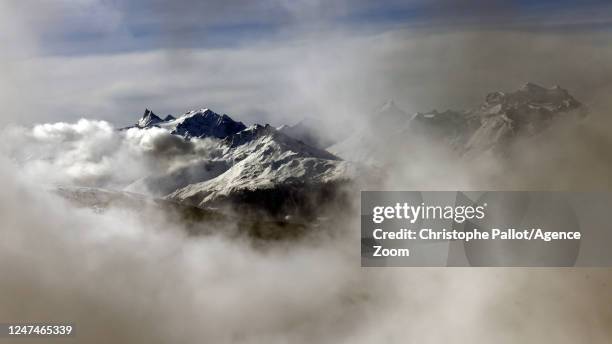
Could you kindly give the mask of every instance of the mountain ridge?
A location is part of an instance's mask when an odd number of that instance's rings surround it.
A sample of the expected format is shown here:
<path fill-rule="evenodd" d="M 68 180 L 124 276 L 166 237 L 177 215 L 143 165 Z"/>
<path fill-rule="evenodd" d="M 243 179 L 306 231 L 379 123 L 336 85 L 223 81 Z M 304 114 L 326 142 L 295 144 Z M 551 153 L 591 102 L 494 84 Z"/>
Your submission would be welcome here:
<path fill-rule="evenodd" d="M 124 130 L 133 128 L 144 129 L 155 127 L 163 128 L 169 130 L 172 134 L 181 136 L 187 139 L 211 137 L 222 139 L 237 133 L 246 128 L 242 122 L 234 120 L 226 114 L 221 115 L 207 108 L 203 108 L 199 110 L 193 110 L 189 111 L 177 118 L 171 115 L 167 115 L 163 120 L 147 108 L 141 118 L 135 125 L 119 129 Z"/>
<path fill-rule="evenodd" d="M 305 140 L 303 135 L 317 128 L 316 122 L 300 121 L 297 125 L 275 128 L 269 125 L 254 124 L 248 127 L 225 114 L 221 115 L 207 108 L 189 111 L 177 118 L 170 115 L 163 120 L 148 109 L 133 128 L 137 130 L 147 130 L 154 127 L 161 128 L 186 140 L 208 139 L 216 151 L 214 158 L 202 158 L 171 172 L 146 176 L 130 185 L 128 189 L 149 191 L 167 199 L 205 207 L 223 200 L 248 200 L 255 205 L 254 198 L 263 197 L 267 200 L 266 206 L 276 209 L 279 205 L 273 202 L 292 202 L 299 204 L 297 198 L 323 199 L 321 194 L 333 194 L 332 188 L 354 180 L 381 164 L 380 159 L 388 157 L 388 147 L 393 147 L 395 154 L 408 155 L 417 153 L 420 147 L 433 139 L 454 151 L 458 157 L 474 157 L 489 151 L 500 152 L 511 142 L 520 136 L 533 136 L 549 127 L 559 118 L 575 113 L 583 117 L 586 108 L 561 87 L 546 88 L 533 83 L 526 83 L 513 92 L 489 92 L 476 108 L 468 110 L 453 110 L 420 112 L 410 115 L 401 109 L 391 100 L 383 104 L 367 122 L 364 129 L 333 145 L 327 150 Z"/>
<path fill-rule="evenodd" d="M 375 159 L 380 153 L 381 148 L 393 142 L 399 142 L 417 137 L 433 138 L 444 143 L 460 155 L 477 156 L 487 151 L 502 152 L 507 144 L 519 137 L 536 135 L 549 127 L 556 121 L 564 117 L 583 118 L 588 111 L 584 105 L 578 101 L 566 90 L 558 86 L 548 88 L 529 82 L 512 92 L 492 92 L 487 94 L 480 106 L 470 110 L 454 110 L 419 112 L 408 118 L 403 111 L 389 111 L 389 108 L 396 108 L 386 103 L 370 120 L 372 124 L 360 132 L 356 132 L 346 140 L 330 147 L 329 151 L 348 161 L 360 161 L 372 164 L 381 163 Z"/>

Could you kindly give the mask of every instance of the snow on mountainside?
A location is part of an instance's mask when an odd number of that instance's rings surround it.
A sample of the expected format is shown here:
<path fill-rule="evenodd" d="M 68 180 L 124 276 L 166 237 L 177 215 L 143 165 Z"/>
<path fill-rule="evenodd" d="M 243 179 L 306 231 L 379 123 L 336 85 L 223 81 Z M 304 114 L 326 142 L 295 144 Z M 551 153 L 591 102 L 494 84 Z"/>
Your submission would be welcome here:
<path fill-rule="evenodd" d="M 187 138 L 194 137 L 206 137 L 225 138 L 237 133 L 246 128 L 243 123 L 234 121 L 227 115 L 220 115 L 208 109 L 203 109 L 189 112 L 178 119 L 167 123 L 169 128 L 173 128 L 172 133 L 183 136 Z M 162 129 L 165 126 L 161 125 Z"/>
<path fill-rule="evenodd" d="M 137 122 L 136 126 L 141 128 L 153 126 L 163 121 L 160 118 L 151 111 L 149 109 L 145 109 L 145 111 L 141 119 Z"/>
<path fill-rule="evenodd" d="M 410 118 L 400 110 L 396 110 L 394 103 L 388 103 L 380 109 L 370 122 L 366 129 L 354 134 L 346 140 L 329 148 L 330 152 L 350 161 L 359 161 L 371 164 L 379 163 L 380 152 L 390 145 L 413 150 L 419 148 L 414 145 L 416 139 L 425 137 L 436 142 L 442 142 L 460 155 L 475 156 L 487 151 L 496 152 L 502 151 L 514 138 L 536 135 L 547 128 L 555 121 L 568 116 L 583 117 L 586 113 L 586 108 L 565 90 L 559 87 L 545 88 L 532 83 L 527 83 L 514 92 L 494 92 L 487 95 L 484 102 L 476 109 L 462 111 L 448 110 L 443 112 L 433 111 L 425 113 L 416 113 Z M 413 146 L 406 146 L 406 142 L 412 142 Z"/>
<path fill-rule="evenodd" d="M 246 128 L 245 124 L 233 120 L 225 114 L 220 115 L 209 109 L 192 110 L 177 118 L 171 115 L 169 115 L 163 120 L 147 108 L 142 117 L 135 126 L 128 127 L 123 129 L 136 128 L 143 129 L 153 127 L 160 127 L 168 130 L 173 134 L 179 135 L 188 138 L 197 138 L 210 137 L 222 139 L 232 135 Z"/>
<path fill-rule="evenodd" d="M 584 114 L 584 107 L 565 90 L 558 87 L 548 88 L 529 83 L 514 92 L 494 92 L 487 95 L 484 102 L 475 110 L 419 113 L 408 115 L 392 101 L 385 103 L 372 118 L 364 123 L 363 130 L 357 130 L 346 139 L 332 146 L 327 150 L 308 144 L 309 140 L 299 136 L 316 130 L 317 124 L 311 121 L 299 123 L 295 126 L 276 129 L 268 125 L 253 125 L 248 128 L 242 123 L 208 109 L 190 111 L 177 118 L 171 116 L 161 119 L 148 109 L 132 130 L 162 129 L 192 144 L 201 144 L 204 150 L 170 169 L 154 171 L 133 183 L 124 190 L 134 192 L 146 191 L 155 196 L 199 206 L 208 206 L 225 202 L 240 203 L 272 209 L 279 214 L 286 211 L 286 207 L 300 208 L 308 200 L 310 209 L 337 196 L 338 186 L 365 176 L 370 180 L 376 165 L 387 166 L 405 157 L 418 164 L 418 155 L 422 154 L 429 159 L 440 150 L 444 156 L 454 156 L 467 158 L 487 152 L 502 152 L 515 138 L 535 135 L 549 127 L 555 120 L 575 114 Z"/>
<path fill-rule="evenodd" d="M 272 189 L 280 185 L 297 185 L 316 184 L 348 180 L 351 176 L 351 164 L 342 161 L 326 151 L 309 146 L 282 133 L 268 125 L 264 126 L 254 125 L 226 139 L 223 143 L 227 145 L 222 159 L 235 162 L 227 171 L 216 178 L 187 186 L 170 194 L 167 198 L 203 205 L 220 197 L 226 197 L 236 192 L 252 191 L 263 189 Z"/>
<path fill-rule="evenodd" d="M 163 121 L 148 109 L 136 126 L 130 127 L 140 130 L 147 130 L 154 127 L 165 129 L 170 133 L 188 140 L 207 138 L 210 151 L 216 151 L 211 156 L 194 161 L 168 172 L 160 174 L 153 172 L 128 186 L 125 190 L 133 192 L 145 192 L 177 201 L 203 206 L 222 199 L 228 199 L 239 193 L 242 197 L 248 197 L 249 193 L 264 192 L 269 196 L 281 189 L 285 192 L 290 192 L 293 198 L 305 198 L 330 189 L 336 183 L 343 183 L 356 175 L 354 164 L 342 161 L 337 157 L 323 149 L 311 146 L 268 125 L 263 126 L 256 124 L 247 128 L 240 122 L 233 121 L 228 115 L 219 115 L 208 109 L 187 112 L 179 118 L 166 117 Z"/>
<path fill-rule="evenodd" d="M 479 127 L 473 132 L 469 132 L 469 136 L 464 147 L 464 151 L 482 151 L 501 148 L 506 141 L 518 136 L 532 136 L 547 128 L 556 120 L 568 115 L 583 117 L 587 112 L 584 106 L 570 95 L 568 91 L 557 86 L 550 88 L 545 88 L 531 83 L 527 83 L 517 91 L 508 93 L 496 92 L 488 94 L 483 104 L 471 114 L 479 119 Z"/>

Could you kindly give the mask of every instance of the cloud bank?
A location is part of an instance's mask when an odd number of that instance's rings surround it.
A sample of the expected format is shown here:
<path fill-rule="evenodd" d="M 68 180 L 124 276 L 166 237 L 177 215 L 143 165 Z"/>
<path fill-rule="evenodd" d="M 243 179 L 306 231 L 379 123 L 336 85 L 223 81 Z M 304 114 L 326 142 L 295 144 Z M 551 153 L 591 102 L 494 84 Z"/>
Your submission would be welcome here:
<path fill-rule="evenodd" d="M 206 139 L 202 139 L 186 141 L 181 137 L 170 134 L 167 130 L 155 127 L 146 130 L 132 129 L 120 131 L 107 122 L 82 119 L 75 123 L 60 122 L 51 124 L 40 124 L 31 128 L 11 126 L 2 131 L 1 140 L 3 153 L 17 163 L 23 175 L 41 184 L 54 185 L 72 185 L 107 188 L 120 190 L 137 180 L 152 175 L 169 173 L 186 165 L 196 165 L 200 162 L 207 162 L 217 156 L 219 147 Z"/>
<path fill-rule="evenodd" d="M 0 298 L 0 317 L 12 321 L 37 321 L 73 322 L 76 327 L 76 340 L 91 343 L 154 343 L 208 341 L 227 343 L 302 343 L 347 341 L 365 343 L 381 341 L 402 342 L 407 338 L 430 344 L 450 339 L 460 342 L 538 343 L 545 339 L 561 343 L 573 343 L 588 337 L 592 343 L 606 342 L 612 334 L 605 325 L 612 319 L 608 303 L 612 301 L 607 284 L 611 277 L 609 270 L 582 270 L 416 269 L 363 269 L 358 267 L 358 233 L 349 229 L 359 225 L 348 221 L 341 227 L 295 242 L 254 247 L 245 239 L 229 239 L 221 234 L 189 238 L 179 224 L 148 208 L 137 211 L 117 208 L 101 213 L 74 207 L 39 188 L 11 162 L 3 158 L 0 170 L 0 223 L 2 239 L 0 243 L 0 270 L 5 277 L 0 282 L 0 294 L 11 296 Z M 556 331 L 541 333 L 545 327 L 554 327 Z"/>

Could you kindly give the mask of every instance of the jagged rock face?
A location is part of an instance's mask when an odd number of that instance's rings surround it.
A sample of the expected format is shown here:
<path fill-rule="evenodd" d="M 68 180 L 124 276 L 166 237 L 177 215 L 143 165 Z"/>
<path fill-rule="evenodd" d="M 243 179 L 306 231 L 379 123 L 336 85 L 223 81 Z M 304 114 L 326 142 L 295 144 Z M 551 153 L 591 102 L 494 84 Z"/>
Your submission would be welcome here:
<path fill-rule="evenodd" d="M 226 115 L 220 115 L 209 109 L 194 110 L 186 113 L 178 119 L 171 115 L 167 115 L 163 120 L 147 108 L 144 114 L 136 125 L 120 129 L 123 130 L 134 128 L 138 128 L 142 129 L 154 127 L 158 127 L 167 129 L 173 134 L 189 138 L 202 138 L 207 137 L 223 139 L 235 134 L 247 127 L 241 122 L 235 121 Z"/>
<path fill-rule="evenodd" d="M 153 126 L 163 121 L 149 109 L 145 109 L 145 111 L 142 117 L 138 122 L 137 125 L 138 127 L 143 128 Z"/>
<path fill-rule="evenodd" d="M 273 128 L 268 125 L 263 126 L 257 124 L 252 126 L 247 129 L 237 133 L 226 139 L 225 142 L 230 146 L 228 147 L 234 148 L 247 143 L 264 135 L 274 134 L 275 132 Z"/>
<path fill-rule="evenodd" d="M 581 109 L 582 105 L 565 90 L 558 87 L 548 89 L 531 83 L 527 83 L 517 91 L 508 93 L 500 92 L 489 93 L 478 109 L 470 111 L 447 111 L 440 113 L 436 111 L 424 114 L 417 113 L 414 118 L 415 122 L 426 125 L 430 131 L 442 134 L 452 142 L 454 147 L 462 151 L 476 150 L 485 150 L 493 148 L 518 135 L 533 135 L 549 126 L 555 118 L 565 113 L 569 113 Z"/>
<path fill-rule="evenodd" d="M 483 152 L 490 151 L 501 152 L 509 142 L 519 137 L 536 135 L 547 128 L 558 119 L 575 115 L 580 118 L 586 114 L 586 108 L 570 95 L 568 91 L 559 87 L 545 88 L 532 83 L 528 83 L 514 92 L 494 92 L 487 95 L 484 102 L 477 109 L 462 111 L 448 110 L 443 112 L 433 111 L 425 113 L 417 113 L 408 120 L 393 103 L 388 103 L 373 116 L 372 124 L 364 130 L 353 135 L 344 141 L 331 147 L 330 151 L 345 159 L 373 164 L 386 163 L 375 159 L 384 154 L 376 154 L 389 146 L 400 147 L 413 150 L 415 144 L 422 144 L 414 138 L 424 138 L 434 142 L 442 142 L 460 155 L 468 155 L 475 156 Z"/>
<path fill-rule="evenodd" d="M 177 120 L 178 121 L 172 133 L 183 136 L 187 138 L 196 137 L 200 138 L 205 137 L 213 137 L 222 139 L 235 134 L 245 129 L 247 127 L 241 122 L 236 122 L 226 115 L 220 115 L 208 109 L 201 109 L 203 110 L 193 111 L 186 114 Z"/>
<path fill-rule="evenodd" d="M 227 138 L 225 141 L 232 149 L 252 142 L 263 137 L 268 136 L 280 146 L 284 149 L 292 150 L 297 154 L 301 156 L 309 156 L 331 160 L 338 160 L 340 159 L 327 151 L 310 146 L 303 142 L 295 139 L 287 135 L 268 125 L 263 126 L 258 124 L 256 124 Z"/>
<path fill-rule="evenodd" d="M 183 201 L 202 206 L 222 198 L 231 199 L 234 194 L 239 193 L 245 198 L 251 191 L 275 189 L 283 185 L 318 185 L 324 183 L 332 183 L 349 179 L 351 164 L 341 161 L 337 157 L 326 151 L 311 147 L 282 133 L 270 126 L 254 125 L 222 141 L 227 147 L 222 158 L 233 163 L 231 167 L 224 173 L 215 178 L 187 186 L 168 195 L 169 199 Z"/>
<path fill-rule="evenodd" d="M 523 135 L 536 135 L 547 128 L 558 118 L 575 113 L 582 114 L 584 107 L 565 90 L 558 87 L 545 88 L 532 84 L 527 84 L 513 93 L 496 92 L 488 94 L 482 104 L 474 110 L 419 113 L 409 116 L 392 102 L 387 102 L 367 124 L 365 128 L 330 149 L 334 154 L 286 134 L 286 130 L 278 130 L 268 125 L 254 125 L 250 127 L 207 109 L 191 111 L 178 118 L 168 117 L 162 120 L 147 110 L 137 127 L 144 130 L 152 126 L 163 128 L 175 135 L 191 140 L 208 137 L 217 153 L 205 161 L 201 159 L 171 173 L 149 176 L 132 185 L 134 188 L 156 186 L 156 192 L 168 199 L 203 206 L 214 204 L 220 200 L 258 204 L 254 199 L 265 198 L 260 204 L 277 212 L 284 212 L 275 202 L 283 202 L 288 197 L 294 197 L 295 204 L 312 204 L 302 201 L 312 193 L 326 194 L 330 188 L 367 173 L 367 169 L 356 164 L 341 160 L 338 156 L 354 161 L 376 165 L 381 162 L 385 164 L 393 161 L 371 161 L 366 159 L 396 159 L 398 150 L 404 154 L 430 154 L 431 149 L 419 150 L 424 145 L 444 143 L 460 156 L 477 155 L 483 152 L 503 150 L 507 143 Z"/>
<path fill-rule="evenodd" d="M 268 125 L 256 125 L 246 128 L 243 123 L 235 121 L 226 115 L 220 115 L 208 109 L 189 111 L 178 118 L 169 116 L 162 120 L 148 110 L 135 128 L 143 130 L 153 127 L 165 129 L 171 134 L 190 140 L 207 138 L 210 149 L 215 150 L 216 154 L 191 161 L 187 165 L 175 168 L 171 171 L 159 172 L 154 171 L 129 185 L 125 190 L 133 192 L 143 192 L 175 201 L 184 202 L 200 206 L 206 206 L 223 201 L 227 202 L 250 203 L 249 207 L 259 207 L 264 211 L 278 215 L 290 209 L 299 213 L 321 200 L 334 193 L 330 191 L 337 185 L 350 179 L 352 174 L 356 174 L 352 164 L 344 162 L 326 150 L 314 147 L 283 133 Z M 294 206 L 287 207 L 274 203 L 283 195 L 291 195 Z M 263 196 L 270 202 L 253 202 L 252 200 Z"/>
<path fill-rule="evenodd" d="M 570 95 L 568 91 L 557 86 L 548 89 L 532 83 L 527 83 L 517 91 L 509 93 L 497 92 L 491 93 L 487 95 L 483 108 L 488 109 L 500 105 L 499 109 L 493 111 L 498 111 L 503 109 L 523 107 L 527 105 L 535 107 L 544 108 L 550 111 L 569 111 L 582 105 Z"/>
<path fill-rule="evenodd" d="M 567 114 L 571 115 L 584 116 L 586 112 L 582 104 L 572 97 L 568 91 L 556 86 L 552 88 L 545 88 L 531 83 L 527 83 L 517 91 L 509 93 L 495 92 L 487 95 L 485 101 L 472 115 L 480 119 L 480 125 L 470 136 L 464 147 L 465 151 L 475 150 L 480 151 L 500 148 L 507 141 L 519 136 L 531 136 L 537 134 L 548 127 L 558 118 Z"/>

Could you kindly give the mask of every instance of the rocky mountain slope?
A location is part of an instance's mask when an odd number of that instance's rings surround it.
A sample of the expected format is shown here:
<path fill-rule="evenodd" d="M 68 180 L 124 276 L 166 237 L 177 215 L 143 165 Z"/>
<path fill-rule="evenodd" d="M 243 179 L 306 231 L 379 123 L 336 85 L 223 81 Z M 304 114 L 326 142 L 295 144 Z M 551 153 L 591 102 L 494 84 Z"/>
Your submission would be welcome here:
<path fill-rule="evenodd" d="M 305 234 L 308 229 L 312 229 L 314 223 L 305 224 L 287 219 L 280 221 L 272 221 L 268 218 L 252 216 L 248 214 L 227 214 L 219 210 L 194 206 L 174 201 L 145 196 L 128 192 L 87 187 L 71 187 L 61 186 L 50 191 L 62 197 L 75 207 L 92 209 L 99 214 L 116 209 L 128 209 L 137 215 L 150 220 L 152 216 L 163 215 L 166 220 L 170 219 L 176 223 L 181 223 L 189 235 L 221 234 L 230 236 L 245 234 L 254 239 L 273 240 L 291 240 Z"/>
<path fill-rule="evenodd" d="M 494 92 L 487 95 L 484 102 L 474 110 L 450 110 L 439 112 L 435 110 L 410 116 L 391 103 L 385 104 L 372 118 L 367 128 L 354 134 L 346 140 L 330 147 L 329 151 L 347 160 L 376 164 L 381 162 L 378 158 L 386 147 L 393 146 L 414 151 L 426 142 L 441 142 L 461 156 L 475 156 L 487 152 L 500 153 L 516 138 L 533 136 L 550 127 L 554 122 L 569 117 L 578 118 L 586 115 L 586 108 L 565 90 L 559 87 L 546 88 L 532 83 L 527 83 L 514 92 Z"/>
<path fill-rule="evenodd" d="M 465 144 L 462 148 L 466 151 L 498 150 L 509 140 L 519 136 L 534 136 L 550 126 L 554 121 L 566 116 L 576 116 L 580 117 L 586 115 L 586 109 L 583 105 L 570 95 L 568 91 L 557 86 L 550 88 L 545 88 L 532 83 L 527 83 L 517 91 L 508 93 L 500 92 L 491 93 L 487 95 L 484 103 L 476 110 L 466 115 L 467 121 L 473 120 L 477 123 L 466 125 Z"/>
<path fill-rule="evenodd" d="M 215 178 L 198 183 L 189 185 L 172 193 L 168 197 L 172 199 L 203 205 L 223 197 L 228 197 L 237 192 L 245 192 L 265 189 L 269 190 L 284 185 L 312 185 L 348 179 L 349 164 L 339 159 L 326 151 L 311 147 L 280 132 L 270 126 L 254 125 L 225 139 L 222 143 L 227 146 L 221 159 L 234 162 L 229 169 Z"/>
<path fill-rule="evenodd" d="M 147 129 L 145 128 L 158 127 L 163 128 L 169 131 L 173 134 L 182 136 L 186 138 L 199 138 L 210 137 L 222 139 L 237 133 L 247 128 L 242 122 L 233 121 L 227 114 L 220 115 L 209 109 L 203 109 L 190 111 L 177 118 L 171 115 L 169 115 L 163 120 L 148 109 L 146 109 L 141 119 L 134 125 L 123 129 L 124 130 L 132 128 Z"/>
<path fill-rule="evenodd" d="M 354 164 L 343 161 L 325 150 L 311 146 L 268 125 L 254 125 L 247 128 L 240 122 L 236 122 L 226 115 L 219 115 L 208 109 L 187 112 L 181 117 L 162 120 L 148 109 L 136 125 L 125 129 L 138 130 L 147 130 L 153 127 L 161 128 L 186 140 L 207 139 L 217 153 L 214 158 L 200 159 L 169 173 L 161 174 L 151 173 L 126 188 L 130 191 L 144 192 L 176 201 L 204 207 L 232 200 L 239 194 L 243 202 L 254 194 L 270 199 L 267 203 L 262 200 L 254 202 L 253 206 L 261 206 L 278 214 L 295 212 L 306 205 L 299 200 L 310 198 L 322 203 L 321 195 L 332 189 L 334 185 L 344 183 L 356 174 Z M 278 192 L 289 192 L 293 200 L 288 202 L 282 197 L 274 194 Z"/>
<path fill-rule="evenodd" d="M 583 116 L 586 112 L 585 107 L 561 87 L 546 88 L 530 83 L 513 92 L 494 92 L 487 95 L 483 103 L 473 110 L 434 111 L 409 115 L 391 101 L 384 104 L 377 113 L 364 123 L 363 128 L 325 150 L 321 146 L 331 143 L 313 135 L 317 128 L 316 122 L 304 121 L 294 126 L 277 128 L 257 124 L 247 127 L 242 123 L 208 109 L 190 111 L 176 118 L 170 115 L 163 119 L 147 109 L 135 125 L 122 129 L 142 131 L 162 129 L 188 144 L 202 143 L 209 154 L 195 154 L 174 169 L 160 171 L 152 170 L 126 187 L 124 191 L 147 194 L 174 202 L 202 207 L 221 207 L 229 204 L 234 210 L 249 212 L 258 209 L 274 216 L 293 214 L 315 217 L 322 206 L 347 201 L 343 186 L 365 176 L 382 175 L 385 167 L 400 155 L 409 157 L 416 156 L 434 143 L 465 159 L 485 153 L 503 153 L 504 148 L 520 137 L 532 137 L 547 129 L 557 120 Z"/>

